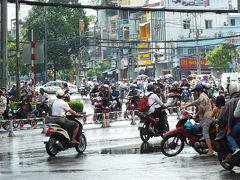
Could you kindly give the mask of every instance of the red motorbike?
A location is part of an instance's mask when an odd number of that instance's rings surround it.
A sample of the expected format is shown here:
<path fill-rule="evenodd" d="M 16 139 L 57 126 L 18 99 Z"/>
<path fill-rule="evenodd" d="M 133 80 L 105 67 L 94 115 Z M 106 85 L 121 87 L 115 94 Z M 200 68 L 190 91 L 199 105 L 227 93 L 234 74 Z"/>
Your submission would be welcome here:
<path fill-rule="evenodd" d="M 152 116 L 144 114 L 145 113 L 139 112 L 138 114 L 140 121 L 138 125 L 138 129 L 140 132 L 140 138 L 141 138 L 143 142 L 147 142 L 151 137 L 157 137 L 161 136 L 163 139 L 163 134 L 168 131 L 169 131 L 169 124 L 167 119 L 167 115 L 165 111 L 163 109 L 159 110 L 161 111 L 162 115 L 161 114 L 162 119 L 152 117 Z M 161 121 L 161 123 L 158 122 Z"/>
<path fill-rule="evenodd" d="M 135 108 L 135 106 L 132 99 L 134 98 L 130 98 L 128 102 L 126 104 L 126 110 L 123 115 L 123 116 L 125 119 L 129 119 L 131 116 L 133 111 L 138 109 L 137 108 L 136 106 Z M 135 112 L 136 114 L 138 113 L 136 112 Z"/>
<path fill-rule="evenodd" d="M 185 110 L 181 111 L 182 118 L 180 118 L 176 126 L 176 129 L 174 129 L 170 131 L 165 134 L 160 146 L 160 148 L 163 154 L 170 157 L 178 155 L 183 149 L 184 148 L 184 144 L 190 145 L 196 151 L 200 154 L 205 154 L 208 152 L 208 148 L 205 142 L 206 141 L 202 139 L 202 136 L 201 127 L 197 126 L 196 124 L 191 126 L 186 126 L 187 122 L 191 121 L 192 115 Z M 215 139 L 217 132 L 217 131 L 216 127 L 214 123 L 212 123 L 209 130 L 210 138 L 211 140 Z M 214 151 L 217 151 L 217 147 L 216 144 L 212 143 Z"/>

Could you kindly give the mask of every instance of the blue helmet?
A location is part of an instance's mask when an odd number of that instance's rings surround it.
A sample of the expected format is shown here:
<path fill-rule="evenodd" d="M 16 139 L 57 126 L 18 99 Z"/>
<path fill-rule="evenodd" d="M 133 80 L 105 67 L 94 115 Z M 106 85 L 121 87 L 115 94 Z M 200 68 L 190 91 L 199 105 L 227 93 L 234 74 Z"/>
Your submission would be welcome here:
<path fill-rule="evenodd" d="M 148 84 L 147 89 L 149 91 L 155 90 L 154 89 L 154 85 L 152 84 Z"/>
<path fill-rule="evenodd" d="M 198 84 L 190 91 L 203 91 L 203 87 L 204 88 L 202 84 Z"/>

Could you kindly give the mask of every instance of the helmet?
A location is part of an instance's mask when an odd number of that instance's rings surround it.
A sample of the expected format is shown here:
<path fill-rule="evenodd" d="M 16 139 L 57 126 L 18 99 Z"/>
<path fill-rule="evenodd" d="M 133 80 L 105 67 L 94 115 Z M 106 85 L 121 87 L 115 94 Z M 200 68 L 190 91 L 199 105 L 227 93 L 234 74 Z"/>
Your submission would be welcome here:
<path fill-rule="evenodd" d="M 172 83 L 172 86 L 178 86 L 180 84 L 176 81 Z"/>
<path fill-rule="evenodd" d="M 56 94 L 57 97 L 61 97 L 64 96 L 64 91 L 61 89 L 57 91 Z"/>
<path fill-rule="evenodd" d="M 137 85 L 136 84 L 132 84 L 131 83 L 130 88 L 135 87 L 136 89 Z"/>
<path fill-rule="evenodd" d="M 202 84 L 198 84 L 190 91 L 203 91 L 203 87 L 204 88 Z"/>
<path fill-rule="evenodd" d="M 99 86 L 99 84 L 97 83 L 95 83 L 94 86 Z"/>
<path fill-rule="evenodd" d="M 236 92 L 240 91 L 240 84 L 237 82 L 231 82 L 229 86 L 229 94 L 231 95 Z"/>
<path fill-rule="evenodd" d="M 106 88 L 109 88 L 109 85 L 107 84 L 102 85 Z"/>
<path fill-rule="evenodd" d="M 149 91 L 155 90 L 154 89 L 154 85 L 152 84 L 148 84 L 147 89 Z"/>

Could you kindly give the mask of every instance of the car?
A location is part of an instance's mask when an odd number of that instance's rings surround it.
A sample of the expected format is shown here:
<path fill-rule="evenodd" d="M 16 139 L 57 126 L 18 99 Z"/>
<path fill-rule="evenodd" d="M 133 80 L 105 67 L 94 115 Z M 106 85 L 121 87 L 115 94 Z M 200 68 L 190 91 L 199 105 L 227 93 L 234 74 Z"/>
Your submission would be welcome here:
<path fill-rule="evenodd" d="M 48 93 L 50 94 L 51 93 L 55 93 L 60 89 L 61 89 L 63 83 L 67 83 L 70 91 L 69 92 L 70 94 L 77 93 L 78 93 L 78 89 L 76 85 L 70 83 L 65 81 L 51 81 L 47 83 L 42 86 L 38 86 L 36 89 L 37 92 L 39 92 L 39 89 L 42 88 Z"/>

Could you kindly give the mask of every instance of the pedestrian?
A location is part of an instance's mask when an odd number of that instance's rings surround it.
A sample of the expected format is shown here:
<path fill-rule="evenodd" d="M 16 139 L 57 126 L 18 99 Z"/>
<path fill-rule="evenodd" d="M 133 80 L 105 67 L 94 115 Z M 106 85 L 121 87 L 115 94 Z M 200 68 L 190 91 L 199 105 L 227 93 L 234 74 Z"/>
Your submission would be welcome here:
<path fill-rule="evenodd" d="M 2 90 L 0 90 L 0 120 L 1 120 L 5 119 L 3 118 L 3 114 L 5 111 L 7 107 L 7 100 L 5 96 L 4 95 Z"/>

